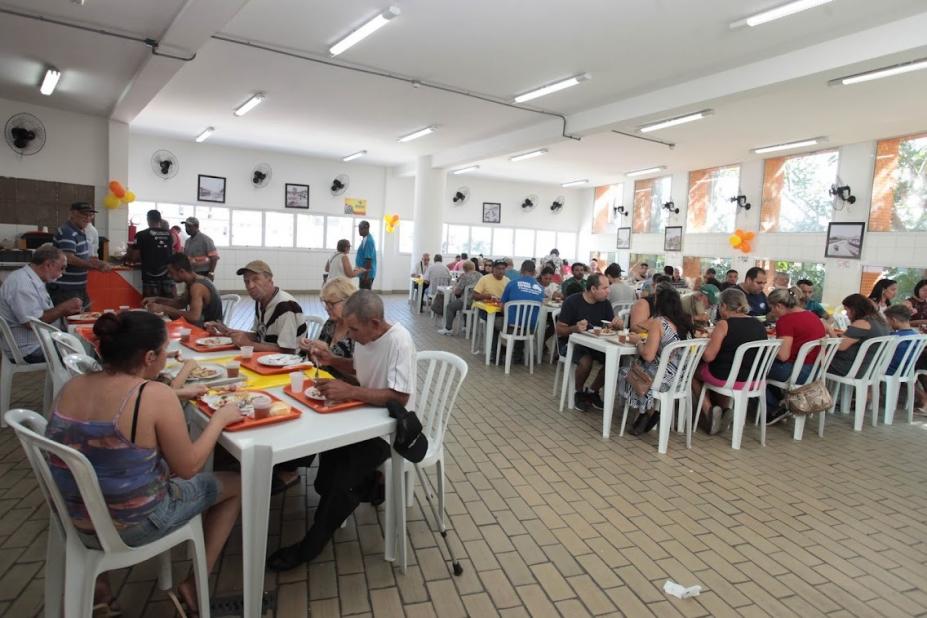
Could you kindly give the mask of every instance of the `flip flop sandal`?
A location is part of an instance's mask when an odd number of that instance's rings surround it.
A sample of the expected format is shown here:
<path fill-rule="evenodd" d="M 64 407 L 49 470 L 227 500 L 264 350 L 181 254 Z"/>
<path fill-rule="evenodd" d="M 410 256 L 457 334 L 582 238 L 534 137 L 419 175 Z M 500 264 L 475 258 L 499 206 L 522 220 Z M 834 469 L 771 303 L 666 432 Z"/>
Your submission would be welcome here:
<path fill-rule="evenodd" d="M 95 604 L 92 608 L 92 615 L 96 618 L 117 618 L 122 616 L 122 610 L 117 604 L 115 599 L 113 599 L 108 602 L 102 602 Z"/>
<path fill-rule="evenodd" d="M 181 618 L 192 618 L 198 615 L 198 611 L 191 609 L 174 591 L 167 591 L 167 595 L 174 606 L 177 614 Z"/>
<path fill-rule="evenodd" d="M 272 484 L 271 495 L 276 495 L 285 492 L 290 488 L 298 484 L 301 478 L 298 474 L 290 480 L 285 482 L 275 474 L 272 478 Z"/>

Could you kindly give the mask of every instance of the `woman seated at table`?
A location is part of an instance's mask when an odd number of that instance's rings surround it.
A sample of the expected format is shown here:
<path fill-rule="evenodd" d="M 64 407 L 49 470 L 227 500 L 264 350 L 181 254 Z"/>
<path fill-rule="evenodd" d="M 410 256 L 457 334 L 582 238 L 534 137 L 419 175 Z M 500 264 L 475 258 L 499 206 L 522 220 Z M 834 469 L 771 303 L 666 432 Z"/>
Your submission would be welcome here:
<path fill-rule="evenodd" d="M 329 317 L 322 328 L 318 339 L 314 340 L 303 338 L 299 340 L 299 348 L 313 359 L 319 350 L 326 349 L 333 355 L 340 358 L 353 358 L 354 342 L 348 335 L 347 327 L 342 318 L 342 311 L 345 301 L 357 290 L 351 280 L 343 277 L 337 277 L 328 280 L 323 286 L 320 293 L 321 298 Z M 299 468 L 311 466 L 315 456 L 310 456 L 275 465 L 272 481 L 272 496 L 285 491 L 299 482 Z M 343 375 L 329 367 L 318 367 L 333 373 L 338 378 L 354 383 L 354 375 Z"/>
<path fill-rule="evenodd" d="M 911 325 L 916 328 L 927 325 L 927 279 L 921 279 L 914 287 L 913 293 L 912 297 L 908 298 L 907 303 L 912 310 Z"/>
<path fill-rule="evenodd" d="M 852 294 L 843 299 L 842 303 L 851 322 L 842 337 L 836 353 L 827 373 L 845 377 L 855 361 L 862 343 L 871 338 L 889 335 L 890 331 L 885 321 L 874 303 L 868 298 L 860 294 Z M 867 367 L 872 358 L 873 353 L 871 349 L 860 368 Z"/>
<path fill-rule="evenodd" d="M 878 310 L 881 312 L 891 304 L 897 293 L 897 281 L 886 278 L 877 281 L 868 297 L 871 302 L 874 303 Z"/>
<path fill-rule="evenodd" d="M 208 567 L 213 568 L 240 511 L 240 475 L 229 472 L 201 472 L 224 427 L 242 418 L 237 405 L 226 405 L 215 412 L 196 441 L 191 441 L 184 414 L 177 397 L 169 386 L 154 381 L 165 365 L 168 340 L 164 320 L 150 313 L 128 311 L 102 315 L 92 327 L 97 338 L 104 371 L 75 377 L 62 388 L 45 432 L 48 437 L 83 453 L 92 464 L 115 527 L 126 545 L 137 546 L 153 542 L 180 527 L 200 513 L 204 514 L 203 527 Z M 68 506 L 69 514 L 88 547 L 99 547 L 92 525 L 70 471 L 60 459 L 52 458 L 50 462 L 53 476 Z M 192 574 L 177 587 L 182 601 L 190 608 L 197 608 L 195 582 Z M 113 599 L 105 575 L 98 580 L 95 602 L 111 605 Z"/>
<path fill-rule="evenodd" d="M 719 319 L 710 336 L 708 344 L 702 357 L 702 363 L 692 380 L 693 401 L 698 401 L 703 384 L 723 386 L 731 373 L 737 349 L 743 344 L 767 340 L 767 333 L 762 323 L 749 315 L 750 307 L 743 291 L 738 288 L 729 288 L 720 293 L 718 307 Z M 702 427 L 711 435 L 717 434 L 729 425 L 732 419 L 729 398 L 709 391 L 702 404 Z M 747 378 L 754 359 L 754 354 L 745 354 L 733 388 L 742 388 Z"/>
<path fill-rule="evenodd" d="M 629 329 L 639 331 L 643 327 L 643 323 L 650 319 L 653 312 L 653 308 L 655 296 L 651 292 L 636 300 L 632 305 L 629 314 Z M 652 283 L 648 288 L 657 286 L 661 283 L 670 283 L 670 278 L 662 274 L 658 274 L 653 277 Z"/>
<path fill-rule="evenodd" d="M 640 329 L 647 334 L 646 340 L 636 332 L 629 334 L 629 341 L 636 346 L 642 363 L 642 368 L 652 377 L 657 373 L 663 349 L 672 342 L 689 338 L 692 333 L 692 320 L 683 310 L 679 293 L 669 284 L 665 282 L 657 285 L 653 299 L 653 317 L 640 324 Z M 667 367 L 662 384 L 653 384 L 651 390 L 642 396 L 634 391 L 628 378 L 629 368 L 622 368 L 619 377 L 619 387 L 630 406 L 641 411 L 629 431 L 632 436 L 649 432 L 659 420 L 659 412 L 653 411 L 653 392 L 667 389 L 678 368 L 672 358 Z"/>
<path fill-rule="evenodd" d="M 818 340 L 826 336 L 824 326 L 820 318 L 812 312 L 804 308 L 802 301 L 804 294 L 800 288 L 793 287 L 786 289 L 778 288 L 769 293 L 768 300 L 770 313 L 775 319 L 776 336 L 782 343 L 767 377 L 777 381 L 787 381 L 791 375 L 800 349 L 805 343 Z M 780 408 L 781 390 L 773 386 L 767 386 L 766 398 L 767 404 L 767 424 L 772 424 L 785 417 L 786 412 L 785 408 Z M 815 348 L 804 359 L 804 366 L 799 374 L 799 383 L 803 383 L 817 357 L 819 349 Z"/>

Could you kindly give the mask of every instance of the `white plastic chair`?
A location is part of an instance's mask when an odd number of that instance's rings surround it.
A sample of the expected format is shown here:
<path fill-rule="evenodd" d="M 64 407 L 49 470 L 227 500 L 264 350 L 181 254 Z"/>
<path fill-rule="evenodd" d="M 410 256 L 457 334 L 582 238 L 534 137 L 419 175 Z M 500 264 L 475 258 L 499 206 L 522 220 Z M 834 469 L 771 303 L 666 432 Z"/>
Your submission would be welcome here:
<path fill-rule="evenodd" d="M 849 318 L 845 310 L 841 310 L 833 315 L 833 319 L 834 323 L 837 328 L 845 330 L 849 326 L 850 322 Z"/>
<path fill-rule="evenodd" d="M 708 339 L 701 338 L 673 342 L 663 349 L 657 371 L 652 383 L 660 389 L 671 361 L 676 364 L 677 370 L 664 390 L 651 390 L 660 414 L 658 450 L 659 454 L 666 454 L 673 417 L 677 412 L 677 405 L 681 404 L 683 408 L 678 411 L 682 414 L 687 434 L 687 448 L 691 447 L 692 415 L 692 407 L 691 386 L 694 373 L 708 343 Z M 619 435 L 623 436 L 629 409 L 629 399 L 626 397 Z"/>
<path fill-rule="evenodd" d="M 426 302 L 429 306 L 430 317 L 434 320 L 438 318 L 439 316 L 433 309 L 432 303 L 438 292 L 439 288 L 451 285 L 451 277 L 440 277 L 429 283 L 429 285 L 426 291 Z"/>
<path fill-rule="evenodd" d="M 785 391 L 790 390 L 819 379 L 823 379 L 835 355 L 840 342 L 840 338 L 823 338 L 823 339 L 807 342 L 800 347 L 790 376 L 784 381 L 767 379 L 768 386 L 777 387 Z M 793 440 L 801 440 L 806 420 L 809 415 L 794 415 Z M 814 362 L 810 366 L 809 372 L 804 379 L 800 379 L 800 374 L 805 365 L 805 359 L 815 348 L 819 348 L 818 354 Z M 825 421 L 826 413 L 821 411 L 818 415 L 819 427 L 819 436 L 823 436 L 823 429 Z"/>
<path fill-rule="evenodd" d="M 314 315 L 305 316 L 305 322 L 307 327 L 306 338 L 312 340 L 318 339 L 319 336 L 324 325 L 327 320 L 323 317 Z"/>
<path fill-rule="evenodd" d="M 458 313 L 457 335 L 459 336 L 464 325 L 464 320 L 466 323 L 465 338 L 469 340 L 471 336 L 471 330 L 473 327 L 473 321 L 477 311 L 471 308 L 472 296 L 474 285 L 471 285 L 464 288 L 462 295 L 463 307 Z"/>
<path fill-rule="evenodd" d="M 63 363 L 69 374 L 72 378 L 78 375 L 83 375 L 89 373 L 95 373 L 102 370 L 100 364 L 93 358 L 84 354 L 66 354 L 63 359 Z"/>
<path fill-rule="evenodd" d="M 15 409 L 7 412 L 4 417 L 13 428 L 24 449 L 48 504 L 51 519 L 46 556 L 45 589 L 45 616 L 61 616 L 63 608 L 67 617 L 91 618 L 96 577 L 103 572 L 124 568 L 158 557 L 160 562 L 159 587 L 163 590 L 171 590 L 171 548 L 186 542 L 193 542 L 193 563 L 198 597 L 199 615 L 205 618 L 209 616 L 208 578 L 201 518 L 197 516 L 164 537 L 146 545 L 135 547 L 127 546 L 117 532 L 113 523 L 92 464 L 82 453 L 44 437 L 46 422 L 42 416 L 29 410 Z M 73 476 L 102 549 L 87 548 L 67 512 L 66 505 L 47 463 L 47 456 L 55 456 L 65 464 Z"/>
<path fill-rule="evenodd" d="M 29 317 L 28 320 L 37 336 L 46 360 L 48 375 L 52 383 L 52 402 L 60 390 L 70 377 L 55 346 L 52 336 L 56 334 L 64 334 L 59 329 L 36 318 Z"/>
<path fill-rule="evenodd" d="M 0 352 L 0 392 L 0 415 L 5 413 L 9 408 L 11 400 L 14 375 L 22 373 L 30 373 L 47 370 L 47 363 L 27 363 L 24 359 L 20 350 L 14 339 L 11 329 L 4 319 L 0 318 L 0 336 L 2 336 L 4 346 L 9 352 Z M 53 398 L 52 388 L 53 384 L 49 374 L 46 374 L 44 385 L 43 410 L 47 410 Z M 5 420 L 0 416 L 0 426 L 5 427 Z"/>
<path fill-rule="evenodd" d="M 842 413 L 849 413 L 851 389 L 855 395 L 854 431 L 862 431 L 867 402 L 868 389 L 872 388 L 873 412 L 872 425 L 876 427 L 879 404 L 879 378 L 889 363 L 899 337 L 891 336 L 882 336 L 868 339 L 862 342 L 853 363 L 845 376 L 826 373 L 826 379 L 834 385 L 831 413 L 836 409 L 836 405 L 842 396 L 841 407 Z M 872 359 L 867 364 L 863 361 L 868 357 Z"/>
<path fill-rule="evenodd" d="M 505 374 L 510 373 L 513 350 L 516 341 L 524 342 L 525 364 L 529 366 L 529 372 L 533 374 L 535 352 L 534 348 L 536 328 L 542 302 L 536 301 L 510 301 L 503 306 L 503 325 L 498 337 L 496 351 L 496 363 L 498 367 L 500 360 L 501 346 L 506 343 L 506 351 Z M 510 314 L 514 310 L 514 319 L 510 320 Z"/>
<path fill-rule="evenodd" d="M 885 375 L 881 375 L 881 381 L 885 383 L 885 398 L 884 421 L 885 425 L 892 425 L 902 383 L 907 386 L 906 408 L 908 424 L 913 422 L 913 415 L 916 379 L 916 364 L 927 346 L 927 335 L 909 335 L 899 337 L 891 356 L 887 357 L 886 370 Z M 908 343 L 893 374 L 888 374 L 888 367 L 897 351 L 903 342 Z"/>
<path fill-rule="evenodd" d="M 220 296 L 220 300 L 222 304 L 222 322 L 227 325 L 228 325 L 233 311 L 235 307 L 241 299 L 239 295 L 235 294 L 225 294 Z"/>
<path fill-rule="evenodd" d="M 61 358 L 69 354 L 85 354 L 86 350 L 77 337 L 77 336 L 64 332 L 56 332 L 50 334 L 53 345 Z"/>
<path fill-rule="evenodd" d="M 760 443 L 765 447 L 766 422 L 766 403 L 765 394 L 767 382 L 766 377 L 782 342 L 773 338 L 772 340 L 755 341 L 740 345 L 737 349 L 729 376 L 723 386 L 716 386 L 704 383 L 701 390 L 693 426 L 697 425 L 706 391 L 711 391 L 732 398 L 734 403 L 733 409 L 732 449 L 740 449 L 749 399 L 757 399 L 760 418 Z M 754 351 L 754 359 L 742 388 L 735 387 L 745 355 Z"/>
<path fill-rule="evenodd" d="M 621 302 L 612 304 L 613 312 L 614 316 L 619 316 L 623 311 L 630 312 L 631 307 L 634 303 L 624 303 Z"/>

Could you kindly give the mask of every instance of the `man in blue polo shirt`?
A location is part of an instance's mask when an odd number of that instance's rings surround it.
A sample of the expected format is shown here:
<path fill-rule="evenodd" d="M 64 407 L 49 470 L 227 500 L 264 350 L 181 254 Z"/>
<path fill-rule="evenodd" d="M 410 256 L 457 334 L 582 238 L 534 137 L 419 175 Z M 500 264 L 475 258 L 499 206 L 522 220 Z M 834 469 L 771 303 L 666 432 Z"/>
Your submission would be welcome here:
<path fill-rule="evenodd" d="M 368 221 L 364 220 L 358 226 L 358 231 L 362 239 L 357 251 L 355 262 L 355 267 L 367 269 L 359 274 L 360 278 L 359 287 L 362 289 L 372 289 L 373 282 L 376 276 L 377 260 L 376 249 L 373 237 L 370 234 L 370 226 Z"/>
<path fill-rule="evenodd" d="M 536 268 L 533 260 L 526 260 L 521 264 L 520 275 L 507 283 L 500 301 L 504 304 L 510 301 L 529 301 L 544 302 L 544 288 L 540 285 L 535 277 Z M 509 308 L 509 321 L 512 325 L 517 317 L 515 308 Z M 533 309 L 532 314 L 532 323 L 537 321 L 538 309 Z"/>
<path fill-rule="evenodd" d="M 750 307 L 749 315 L 756 317 L 765 317 L 769 311 L 769 306 L 764 290 L 767 280 L 766 271 L 759 267 L 752 267 L 746 272 L 743 284 L 739 286 L 745 295 Z"/>
<path fill-rule="evenodd" d="M 90 301 L 87 291 L 88 270 L 107 271 L 111 269 L 110 265 L 91 255 L 90 247 L 85 231 L 93 216 L 97 212 L 89 202 L 76 202 L 71 205 L 69 218 L 57 231 L 53 239 L 54 246 L 64 252 L 67 259 L 67 267 L 63 275 L 56 282 L 46 284 L 52 303 L 56 306 L 72 298 L 80 298 L 84 309 L 90 308 Z"/>

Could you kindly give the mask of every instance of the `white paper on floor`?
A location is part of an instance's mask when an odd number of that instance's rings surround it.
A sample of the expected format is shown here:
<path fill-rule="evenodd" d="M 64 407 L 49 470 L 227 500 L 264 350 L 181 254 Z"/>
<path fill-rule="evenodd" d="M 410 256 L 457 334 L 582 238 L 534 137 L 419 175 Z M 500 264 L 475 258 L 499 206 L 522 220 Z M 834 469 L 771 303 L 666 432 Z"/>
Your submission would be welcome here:
<path fill-rule="evenodd" d="M 668 580 L 665 583 L 663 588 L 666 593 L 677 598 L 681 599 L 698 596 L 702 590 L 701 585 L 694 585 L 689 587 L 685 587 L 678 583 Z"/>

